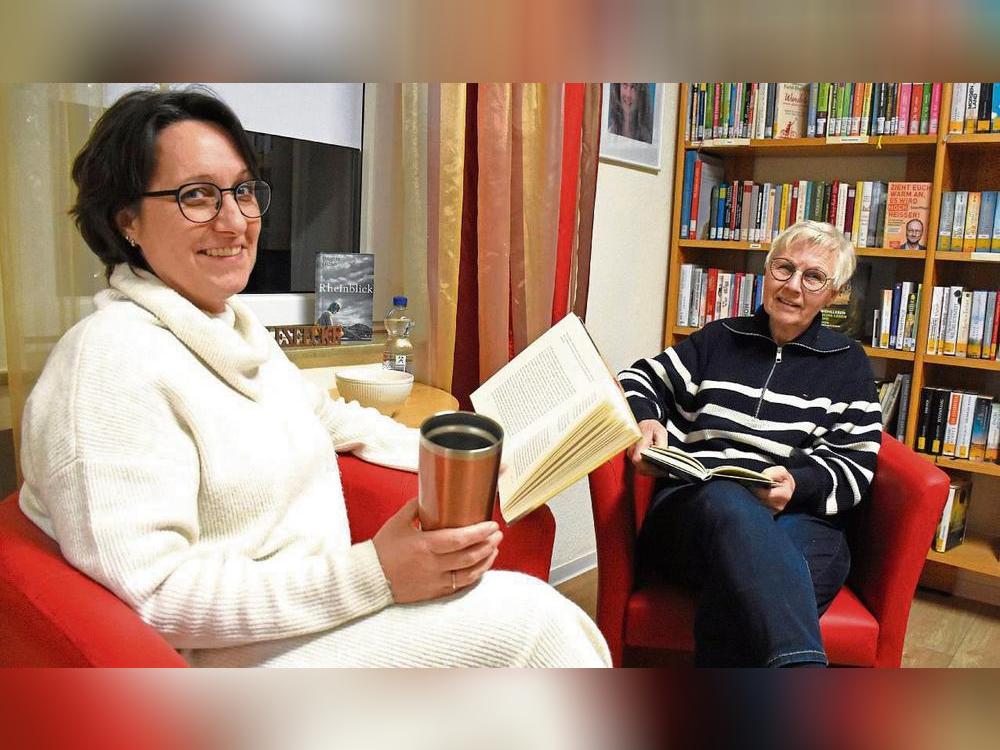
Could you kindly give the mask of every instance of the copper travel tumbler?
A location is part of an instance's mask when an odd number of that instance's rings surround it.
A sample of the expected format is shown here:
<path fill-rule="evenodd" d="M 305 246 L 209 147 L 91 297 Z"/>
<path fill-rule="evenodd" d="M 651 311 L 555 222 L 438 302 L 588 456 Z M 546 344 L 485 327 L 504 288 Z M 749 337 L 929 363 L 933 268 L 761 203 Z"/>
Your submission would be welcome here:
<path fill-rule="evenodd" d="M 424 530 L 464 526 L 490 519 L 493 511 L 503 440 L 503 430 L 493 419 L 471 412 L 456 411 L 437 414 L 425 420 L 420 429 L 419 472 L 419 519 Z"/>

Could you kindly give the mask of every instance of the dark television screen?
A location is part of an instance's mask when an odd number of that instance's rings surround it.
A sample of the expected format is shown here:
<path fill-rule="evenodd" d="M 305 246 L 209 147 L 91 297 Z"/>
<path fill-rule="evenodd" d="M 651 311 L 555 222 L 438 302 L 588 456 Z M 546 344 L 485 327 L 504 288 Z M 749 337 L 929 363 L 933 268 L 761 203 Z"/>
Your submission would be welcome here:
<path fill-rule="evenodd" d="M 256 263 L 245 292 L 250 293 L 314 293 L 315 275 L 315 254 L 319 252 L 358 252 L 360 243 L 360 210 L 361 154 L 359 149 L 269 134 L 247 131 L 259 161 L 262 178 L 272 186 L 271 206 L 263 218 Z"/>

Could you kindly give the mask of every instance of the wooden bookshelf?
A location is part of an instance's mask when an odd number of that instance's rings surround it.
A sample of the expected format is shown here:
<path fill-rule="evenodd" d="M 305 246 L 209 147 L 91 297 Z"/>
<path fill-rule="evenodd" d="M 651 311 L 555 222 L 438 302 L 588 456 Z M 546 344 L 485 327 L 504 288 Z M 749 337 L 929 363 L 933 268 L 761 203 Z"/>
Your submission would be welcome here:
<path fill-rule="evenodd" d="M 888 377 L 903 371 L 912 374 L 905 442 L 912 447 L 915 443 L 921 389 L 926 386 L 970 389 L 1000 397 L 1000 362 L 996 361 L 925 354 L 929 327 L 931 292 L 934 286 L 957 285 L 980 289 L 1000 289 L 1000 261 L 1000 254 L 936 251 L 941 195 L 944 190 L 1000 190 L 1000 133 L 948 134 L 953 84 L 942 85 L 938 134 L 870 137 L 864 142 L 839 142 L 835 139 L 812 138 L 685 142 L 689 85 L 682 85 L 679 98 L 678 133 L 675 146 L 674 215 L 671 230 L 666 322 L 664 328 L 664 346 L 671 346 L 698 329 L 676 325 L 681 263 L 686 263 L 759 273 L 770 244 L 680 238 L 680 211 L 683 195 L 685 154 L 689 149 L 709 153 L 724 160 L 725 180 L 753 180 L 757 182 L 789 182 L 789 175 L 798 173 L 797 179 L 832 179 L 824 171 L 837 173 L 837 180 L 925 181 L 932 184 L 927 251 L 912 251 L 878 247 L 857 249 L 857 255 L 871 261 L 874 270 L 882 269 L 883 286 L 888 275 L 922 284 L 923 292 L 917 324 L 916 352 L 864 347 L 867 354 Z M 970 530 L 970 540 L 947 554 L 930 553 L 927 558 L 940 566 L 975 572 L 1000 579 L 1000 565 L 997 561 L 997 541 Z M 1000 478 L 1000 465 L 917 454 L 947 471 Z M 991 504 L 1000 515 L 1000 497 L 977 489 L 971 502 Z M 892 156 L 895 173 L 881 175 L 886 163 L 883 156 Z M 869 291 L 866 313 L 870 321 L 874 305 L 879 303 Z M 794 166 L 797 159 L 803 159 L 801 172 Z"/>
<path fill-rule="evenodd" d="M 1000 540 L 983 536 L 969 535 L 961 544 L 946 552 L 942 553 L 930 550 L 927 555 L 928 560 L 948 566 L 992 577 L 1000 577 Z"/>

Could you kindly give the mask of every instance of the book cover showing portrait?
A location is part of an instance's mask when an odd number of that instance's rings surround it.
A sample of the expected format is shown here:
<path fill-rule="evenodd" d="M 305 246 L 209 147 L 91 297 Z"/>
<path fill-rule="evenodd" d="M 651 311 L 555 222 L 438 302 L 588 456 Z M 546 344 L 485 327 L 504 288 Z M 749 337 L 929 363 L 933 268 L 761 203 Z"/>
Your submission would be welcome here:
<path fill-rule="evenodd" d="M 923 182 L 890 182 L 888 186 L 885 220 L 885 247 L 899 249 L 925 250 L 927 246 L 927 238 L 931 191 L 931 183 Z"/>
<path fill-rule="evenodd" d="M 343 341 L 371 341 L 373 328 L 374 260 L 374 255 L 359 253 L 316 253 L 315 324 L 320 325 L 343 325 Z"/>

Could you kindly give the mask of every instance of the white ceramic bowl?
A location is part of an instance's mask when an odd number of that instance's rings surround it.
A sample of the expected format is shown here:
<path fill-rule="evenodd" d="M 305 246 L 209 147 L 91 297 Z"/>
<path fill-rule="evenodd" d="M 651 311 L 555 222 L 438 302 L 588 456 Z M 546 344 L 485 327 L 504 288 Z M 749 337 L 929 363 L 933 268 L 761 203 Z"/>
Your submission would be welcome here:
<path fill-rule="evenodd" d="M 335 372 L 338 393 L 346 401 L 357 401 L 363 406 L 375 408 L 383 414 L 392 415 L 404 404 L 412 389 L 413 375 L 408 373 L 385 369 L 380 366 L 348 368 Z"/>

